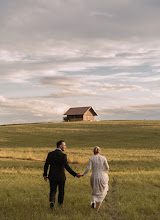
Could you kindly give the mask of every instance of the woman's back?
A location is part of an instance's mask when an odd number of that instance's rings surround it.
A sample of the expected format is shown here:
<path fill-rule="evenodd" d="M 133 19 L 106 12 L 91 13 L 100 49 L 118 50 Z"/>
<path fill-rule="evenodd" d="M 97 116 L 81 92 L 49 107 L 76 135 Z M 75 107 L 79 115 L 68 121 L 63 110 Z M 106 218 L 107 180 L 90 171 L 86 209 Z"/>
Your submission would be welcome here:
<path fill-rule="evenodd" d="M 87 168 L 85 171 L 82 175 L 82 176 L 86 175 L 92 168 L 92 174 L 90 178 L 90 182 L 92 189 L 91 200 L 92 208 L 94 208 L 95 207 L 95 203 L 96 201 L 96 210 L 98 211 L 103 200 L 107 194 L 108 188 L 109 190 L 108 183 L 109 179 L 108 175 L 108 171 L 107 173 L 105 172 L 109 170 L 109 165 L 108 165 L 106 157 L 100 155 L 100 148 L 97 146 L 93 149 L 94 155 L 89 158 L 89 163 Z"/>
<path fill-rule="evenodd" d="M 103 172 L 106 170 L 110 169 L 109 168 L 107 161 L 105 157 L 101 155 L 95 155 L 91 157 L 90 158 L 92 171 L 92 175 L 94 172 L 94 174 L 98 172 L 98 173 Z"/>

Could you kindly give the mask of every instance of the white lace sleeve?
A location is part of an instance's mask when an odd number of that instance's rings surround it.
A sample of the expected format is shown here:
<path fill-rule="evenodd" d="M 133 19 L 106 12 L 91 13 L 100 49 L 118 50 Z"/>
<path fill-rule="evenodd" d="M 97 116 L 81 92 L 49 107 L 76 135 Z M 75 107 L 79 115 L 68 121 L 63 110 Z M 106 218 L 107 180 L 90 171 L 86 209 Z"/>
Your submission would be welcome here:
<path fill-rule="evenodd" d="M 90 159 L 89 158 L 89 163 L 87 168 L 83 174 L 84 175 L 85 175 L 90 171 L 92 167 L 92 163 Z"/>
<path fill-rule="evenodd" d="M 109 166 L 106 158 L 105 157 L 104 164 L 104 165 L 107 171 L 109 170 Z"/>

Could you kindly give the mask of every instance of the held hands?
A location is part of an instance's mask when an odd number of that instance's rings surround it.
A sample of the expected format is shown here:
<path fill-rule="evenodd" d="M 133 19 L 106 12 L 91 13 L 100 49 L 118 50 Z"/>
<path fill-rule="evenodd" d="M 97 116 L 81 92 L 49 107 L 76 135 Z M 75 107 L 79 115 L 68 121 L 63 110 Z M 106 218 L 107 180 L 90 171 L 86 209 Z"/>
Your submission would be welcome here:
<path fill-rule="evenodd" d="M 77 173 L 76 176 L 78 178 L 82 177 L 83 175 L 79 173 Z"/>

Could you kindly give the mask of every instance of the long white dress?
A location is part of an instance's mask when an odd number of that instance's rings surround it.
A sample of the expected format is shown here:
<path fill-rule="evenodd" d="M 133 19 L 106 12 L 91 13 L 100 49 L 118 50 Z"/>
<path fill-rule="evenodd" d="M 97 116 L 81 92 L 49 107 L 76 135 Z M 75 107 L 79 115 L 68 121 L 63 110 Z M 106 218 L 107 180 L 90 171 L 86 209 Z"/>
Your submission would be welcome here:
<path fill-rule="evenodd" d="M 92 189 L 91 199 L 91 203 L 98 202 L 102 202 L 106 195 L 107 195 L 107 191 L 109 190 L 108 184 L 109 178 L 107 172 L 106 174 L 106 169 L 107 171 L 109 170 L 109 166 L 107 160 L 105 156 L 97 155 L 95 155 L 89 158 L 89 163 L 88 167 L 83 174 L 84 175 L 86 175 L 92 168 L 92 173 L 90 178 L 90 182 Z"/>

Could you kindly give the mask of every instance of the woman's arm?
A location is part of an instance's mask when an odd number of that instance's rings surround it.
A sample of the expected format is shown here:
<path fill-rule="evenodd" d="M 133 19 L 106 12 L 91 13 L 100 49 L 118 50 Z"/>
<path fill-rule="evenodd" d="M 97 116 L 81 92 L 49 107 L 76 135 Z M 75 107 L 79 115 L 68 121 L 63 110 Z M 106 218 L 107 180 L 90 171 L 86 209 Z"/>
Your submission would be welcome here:
<path fill-rule="evenodd" d="M 90 159 L 89 158 L 89 163 L 87 168 L 83 174 L 81 175 L 83 176 L 87 174 L 91 169 L 92 167 L 92 163 Z"/>
<path fill-rule="evenodd" d="M 105 157 L 104 164 L 105 167 L 108 173 L 109 170 L 109 166 L 106 158 Z"/>

